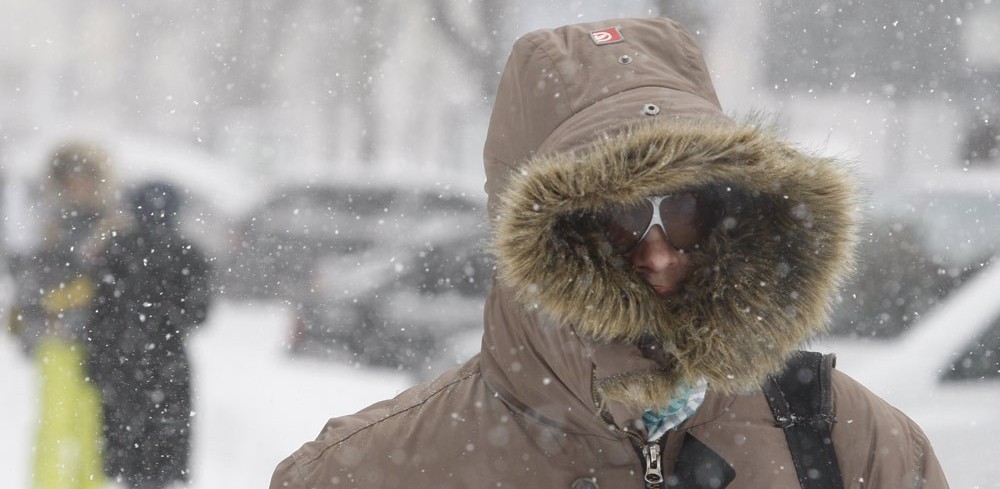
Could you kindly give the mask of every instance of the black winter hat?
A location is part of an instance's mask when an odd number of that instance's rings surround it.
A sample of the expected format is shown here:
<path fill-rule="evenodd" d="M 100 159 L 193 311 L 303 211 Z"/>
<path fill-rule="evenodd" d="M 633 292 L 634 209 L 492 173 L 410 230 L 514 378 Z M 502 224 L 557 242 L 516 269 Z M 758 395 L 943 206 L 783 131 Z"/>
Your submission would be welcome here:
<path fill-rule="evenodd" d="M 154 181 L 142 185 L 134 191 L 130 200 L 132 213 L 142 222 L 165 223 L 173 221 L 180 206 L 180 196 L 174 186 L 166 182 Z"/>

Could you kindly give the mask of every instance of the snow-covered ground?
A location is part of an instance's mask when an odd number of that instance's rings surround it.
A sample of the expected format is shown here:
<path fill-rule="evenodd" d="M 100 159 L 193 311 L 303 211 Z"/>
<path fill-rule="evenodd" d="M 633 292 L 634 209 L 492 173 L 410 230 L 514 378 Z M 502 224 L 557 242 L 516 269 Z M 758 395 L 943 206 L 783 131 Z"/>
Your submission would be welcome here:
<path fill-rule="evenodd" d="M 242 305 L 230 302 L 217 302 L 206 325 L 190 340 L 195 386 L 195 413 L 193 431 L 193 480 L 188 489 L 266 487 L 276 464 L 306 441 L 313 439 L 329 417 L 351 413 L 378 400 L 393 396 L 413 383 L 409 376 L 397 372 L 355 368 L 329 362 L 300 360 L 289 357 L 281 347 L 289 320 L 285 310 L 275 304 Z M 37 372 L 8 334 L 0 332 L 0 402 L 0 488 L 29 488 L 34 438 L 37 422 Z"/>

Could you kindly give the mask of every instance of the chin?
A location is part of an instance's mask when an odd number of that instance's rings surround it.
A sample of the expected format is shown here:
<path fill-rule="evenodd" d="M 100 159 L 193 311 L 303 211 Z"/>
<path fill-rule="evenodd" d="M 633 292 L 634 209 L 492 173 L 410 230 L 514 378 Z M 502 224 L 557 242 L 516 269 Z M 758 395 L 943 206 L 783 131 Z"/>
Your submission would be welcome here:
<path fill-rule="evenodd" d="M 662 297 L 670 297 L 678 294 L 679 289 L 673 288 L 668 288 L 654 287 L 656 294 Z"/>
<path fill-rule="evenodd" d="M 676 295 L 680 293 L 682 288 L 679 284 L 669 285 L 665 285 L 650 283 L 650 284 L 654 291 L 658 296 L 664 297 L 668 297 Z"/>

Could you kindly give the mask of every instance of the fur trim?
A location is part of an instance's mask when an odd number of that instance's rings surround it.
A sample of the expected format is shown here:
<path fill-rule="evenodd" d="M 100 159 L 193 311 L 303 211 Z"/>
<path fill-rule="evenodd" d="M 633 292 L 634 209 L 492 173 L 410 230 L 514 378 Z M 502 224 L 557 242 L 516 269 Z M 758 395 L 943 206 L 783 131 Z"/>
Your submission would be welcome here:
<path fill-rule="evenodd" d="M 756 388 L 764 377 L 780 369 L 791 352 L 828 323 L 832 296 L 852 267 L 856 223 L 856 188 L 848 171 L 830 159 L 798 151 L 752 121 L 735 126 L 709 125 L 699 121 L 680 121 L 640 124 L 578 152 L 540 156 L 528 162 L 502 193 L 492 249 L 497 256 L 499 277 L 525 304 L 536 305 L 595 340 L 636 342 L 642 333 L 650 333 L 674 351 L 676 364 L 671 376 L 642 372 L 616 389 L 630 394 L 672 392 L 678 380 L 694 383 L 703 378 L 725 394 Z M 623 258 L 612 253 L 605 237 L 596 229 L 589 229 L 574 217 L 614 203 L 636 202 L 648 195 L 712 188 L 723 195 L 725 216 L 712 231 L 703 249 L 691 253 L 697 267 L 679 295 L 665 299 L 658 296 Z"/>
<path fill-rule="evenodd" d="M 599 406 L 603 411 L 607 406 L 608 401 L 617 401 L 629 408 L 640 410 L 649 409 L 655 411 L 659 411 L 667 407 L 676 394 L 678 385 L 678 378 L 673 372 L 666 370 L 642 370 L 633 372 L 613 375 L 596 381 L 595 388 L 603 404 Z"/>

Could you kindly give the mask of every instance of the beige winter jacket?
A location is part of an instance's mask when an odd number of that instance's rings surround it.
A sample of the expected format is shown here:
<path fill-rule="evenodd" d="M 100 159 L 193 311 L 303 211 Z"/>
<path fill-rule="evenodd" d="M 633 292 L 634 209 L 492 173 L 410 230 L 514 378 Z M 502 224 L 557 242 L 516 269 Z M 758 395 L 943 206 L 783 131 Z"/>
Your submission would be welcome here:
<path fill-rule="evenodd" d="M 710 391 L 697 413 L 661 439 L 664 487 L 795 488 L 798 481 L 782 430 L 776 425 L 759 385 L 766 376 L 781 369 L 789 354 L 827 323 L 831 297 L 850 265 L 855 231 L 855 190 L 847 173 L 835 162 L 796 150 L 753 122 L 735 123 L 722 113 L 699 49 L 689 32 L 666 18 L 583 24 L 530 33 L 516 42 L 501 81 L 484 151 L 498 275 L 485 306 L 482 352 L 462 367 L 355 414 L 330 420 L 320 434 L 277 466 L 270 488 L 643 488 L 646 469 L 643 428 L 635 424 L 645 400 L 669 397 L 678 381 L 708 380 Z M 703 248 L 692 253 L 698 269 L 677 296 L 663 300 L 618 256 L 611 255 L 603 235 L 573 217 L 609 203 L 633 202 L 647 195 L 707 187 L 726 192 L 725 214 Z M 833 392 L 837 421 L 831 433 L 846 488 L 948 487 L 926 437 L 912 421 L 848 377 L 834 371 Z M 643 356 L 635 345 L 639 335 L 651 335 L 673 352 L 669 368 Z"/>

